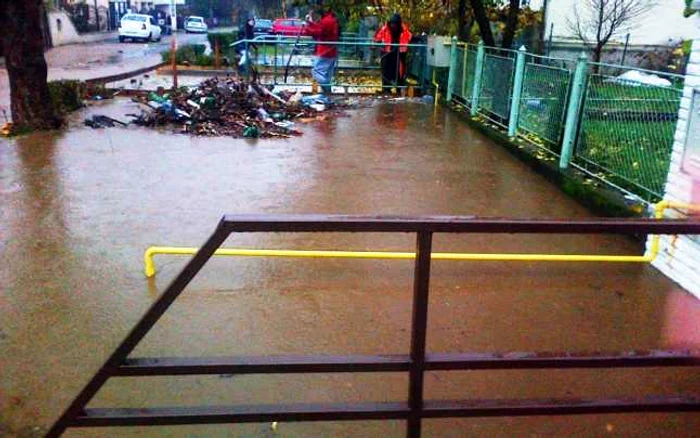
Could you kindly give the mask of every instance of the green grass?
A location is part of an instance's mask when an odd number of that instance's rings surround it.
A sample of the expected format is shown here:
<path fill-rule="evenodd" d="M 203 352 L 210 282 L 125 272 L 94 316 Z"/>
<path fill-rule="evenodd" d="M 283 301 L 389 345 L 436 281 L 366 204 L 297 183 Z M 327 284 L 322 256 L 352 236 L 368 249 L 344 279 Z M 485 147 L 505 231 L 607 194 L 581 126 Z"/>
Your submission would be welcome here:
<path fill-rule="evenodd" d="M 628 121 L 611 122 L 606 120 L 585 120 L 579 142 L 579 154 L 605 169 L 609 180 L 641 196 L 648 197 L 648 193 L 640 190 L 635 184 L 644 187 L 657 196 L 662 194 L 667 176 L 676 125 L 676 121 L 650 122 Z"/>
<path fill-rule="evenodd" d="M 588 92 L 584 106 L 583 120 L 578 148 L 579 155 L 596 164 L 596 168 L 603 169 L 603 177 L 647 199 L 659 199 L 663 193 L 668 171 L 682 90 L 672 87 L 634 86 L 602 81 L 600 77 L 594 76 L 589 84 Z"/>
<path fill-rule="evenodd" d="M 677 113 L 682 95 L 682 88 L 649 86 L 634 86 L 617 83 L 601 81 L 599 77 L 593 77 L 589 86 L 586 104 L 587 110 L 597 110 L 610 112 L 621 111 Z"/>

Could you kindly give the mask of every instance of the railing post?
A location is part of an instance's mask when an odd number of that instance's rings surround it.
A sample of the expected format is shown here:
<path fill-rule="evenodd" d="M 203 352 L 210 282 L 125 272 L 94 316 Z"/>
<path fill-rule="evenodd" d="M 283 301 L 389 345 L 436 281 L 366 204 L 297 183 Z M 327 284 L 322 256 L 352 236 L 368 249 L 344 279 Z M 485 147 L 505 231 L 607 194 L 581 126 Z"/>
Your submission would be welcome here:
<path fill-rule="evenodd" d="M 522 45 L 517 53 L 516 64 L 514 79 L 514 84 L 512 94 L 510 113 L 508 132 L 509 137 L 515 137 L 517 134 L 517 130 L 519 119 L 520 105 L 524 79 L 526 55 L 526 48 Z"/>
<path fill-rule="evenodd" d="M 462 80 L 462 93 L 461 98 L 466 100 L 465 97 L 466 92 L 465 88 L 467 83 L 467 74 L 468 62 L 469 46 L 466 42 L 464 47 L 463 66 L 463 72 L 461 80 Z"/>
<path fill-rule="evenodd" d="M 451 41 L 450 62 L 448 77 L 447 92 L 446 97 L 448 103 L 452 100 L 454 85 L 456 78 L 457 52 L 457 38 L 453 37 Z"/>
<path fill-rule="evenodd" d="M 575 142 L 580 115 L 582 98 L 585 94 L 585 88 L 588 64 L 588 58 L 584 52 L 578 58 L 573 80 L 567 112 L 559 167 L 564 170 L 569 166 Z"/>
<path fill-rule="evenodd" d="M 485 47 L 483 41 L 480 41 L 478 46 L 475 70 L 475 75 L 472 93 L 471 107 L 471 111 L 470 113 L 472 117 L 478 115 L 478 108 L 479 94 L 481 87 L 481 82 L 482 78 L 484 61 L 485 57 Z"/>
<path fill-rule="evenodd" d="M 274 43 L 274 54 L 273 75 L 273 84 L 277 86 L 277 70 L 278 50 L 278 45 L 276 40 Z"/>
<path fill-rule="evenodd" d="M 421 434 L 426 347 L 430 272 L 431 263 L 432 231 L 419 231 L 417 237 L 416 254 L 414 274 L 414 286 L 412 314 L 408 401 L 410 412 L 407 424 L 407 438 L 420 438 Z"/>
<path fill-rule="evenodd" d="M 430 70 L 428 62 L 428 54 L 427 39 L 426 41 L 426 45 L 423 49 L 423 80 L 422 87 L 429 90 L 431 85 L 430 83 Z"/>

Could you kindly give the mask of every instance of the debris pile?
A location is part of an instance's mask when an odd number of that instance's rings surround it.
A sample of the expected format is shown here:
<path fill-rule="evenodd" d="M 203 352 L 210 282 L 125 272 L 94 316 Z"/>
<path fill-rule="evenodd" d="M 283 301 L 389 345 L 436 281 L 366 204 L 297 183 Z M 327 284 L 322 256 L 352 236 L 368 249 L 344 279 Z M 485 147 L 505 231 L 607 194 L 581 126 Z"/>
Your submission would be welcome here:
<path fill-rule="evenodd" d="M 181 128 L 181 132 L 201 136 L 224 136 L 252 138 L 288 137 L 301 135 L 301 131 L 295 127 L 296 123 L 341 115 L 351 105 L 347 103 L 333 102 L 323 95 L 303 96 L 300 92 L 296 93 L 282 91 L 274 93 L 267 88 L 256 83 L 246 83 L 232 78 L 224 79 L 213 78 L 205 81 L 195 88 L 187 87 L 176 90 L 169 94 L 153 92 L 146 96 L 134 99 L 148 107 L 140 115 L 129 114 L 137 125 L 152 127 L 172 125 Z"/>

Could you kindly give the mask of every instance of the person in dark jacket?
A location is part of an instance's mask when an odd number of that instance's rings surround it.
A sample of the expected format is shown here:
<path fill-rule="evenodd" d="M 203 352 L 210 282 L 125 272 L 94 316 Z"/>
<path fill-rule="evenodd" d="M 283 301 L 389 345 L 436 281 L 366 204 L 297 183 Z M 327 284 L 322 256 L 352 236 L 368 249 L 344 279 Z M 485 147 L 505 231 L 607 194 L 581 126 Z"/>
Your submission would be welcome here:
<path fill-rule="evenodd" d="M 244 72 L 248 63 L 248 58 L 255 52 L 257 52 L 257 47 L 252 43 L 243 43 L 236 46 L 236 51 L 240 57 L 239 63 L 239 67 L 243 73 Z M 255 21 L 253 18 L 249 18 L 241 28 L 238 35 L 239 40 L 253 40 L 255 37 L 254 31 Z"/>
<path fill-rule="evenodd" d="M 333 78 L 338 62 L 338 51 L 336 45 L 326 43 L 339 41 L 340 35 L 340 30 L 337 18 L 332 10 L 321 8 L 321 18 L 317 23 L 309 22 L 307 24 L 306 34 L 312 37 L 317 41 L 325 44 L 316 44 L 315 56 L 312 73 L 314 79 L 320 85 L 323 93 L 331 94 Z"/>
<path fill-rule="evenodd" d="M 255 21 L 253 18 L 249 18 L 239 32 L 239 39 L 244 40 L 242 39 L 247 39 L 252 40 L 255 36 L 254 31 Z"/>
<path fill-rule="evenodd" d="M 400 15 L 396 13 L 392 17 L 384 26 L 377 31 L 374 38 L 375 42 L 384 43 L 380 50 L 383 53 L 381 59 L 382 83 L 384 91 L 389 91 L 389 86 L 406 86 L 408 45 L 413 37 L 407 25 L 402 20 Z"/>

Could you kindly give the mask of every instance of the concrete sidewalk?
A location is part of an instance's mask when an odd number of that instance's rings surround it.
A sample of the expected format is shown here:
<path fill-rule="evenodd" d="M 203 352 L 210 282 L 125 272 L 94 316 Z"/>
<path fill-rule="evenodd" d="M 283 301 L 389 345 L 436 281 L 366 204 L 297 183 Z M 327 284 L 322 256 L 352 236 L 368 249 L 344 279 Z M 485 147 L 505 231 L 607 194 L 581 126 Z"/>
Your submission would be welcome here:
<path fill-rule="evenodd" d="M 162 62 L 161 52 L 168 50 L 172 36 L 164 36 L 160 43 L 119 43 L 115 41 L 105 41 L 95 44 L 79 44 L 62 46 L 50 49 L 44 54 L 49 67 L 48 74 L 49 81 L 67 79 L 86 81 L 138 71 L 150 67 L 154 68 Z M 4 68 L 0 68 L 0 121 L 5 122 L 1 115 L 4 108 L 7 112 L 9 118 L 10 106 L 10 92 L 7 72 Z M 177 34 L 178 45 L 206 42 L 206 35 Z"/>

